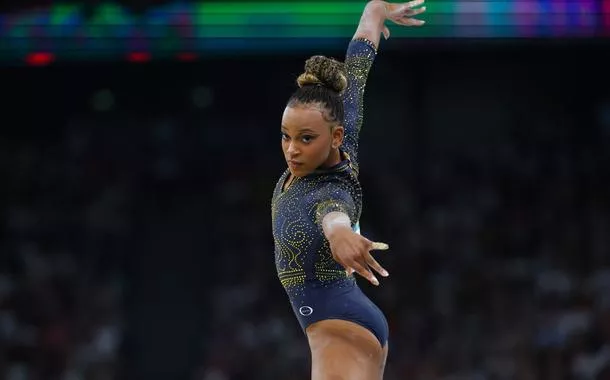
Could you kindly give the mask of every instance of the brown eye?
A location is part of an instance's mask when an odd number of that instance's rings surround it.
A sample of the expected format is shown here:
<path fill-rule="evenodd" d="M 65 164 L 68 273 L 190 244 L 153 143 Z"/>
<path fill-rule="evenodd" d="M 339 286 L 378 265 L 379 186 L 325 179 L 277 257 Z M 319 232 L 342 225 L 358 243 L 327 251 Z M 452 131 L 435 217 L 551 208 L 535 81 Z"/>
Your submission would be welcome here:
<path fill-rule="evenodd" d="M 309 143 L 316 137 L 312 136 L 306 135 L 302 137 L 302 141 L 307 144 L 308 143 Z"/>

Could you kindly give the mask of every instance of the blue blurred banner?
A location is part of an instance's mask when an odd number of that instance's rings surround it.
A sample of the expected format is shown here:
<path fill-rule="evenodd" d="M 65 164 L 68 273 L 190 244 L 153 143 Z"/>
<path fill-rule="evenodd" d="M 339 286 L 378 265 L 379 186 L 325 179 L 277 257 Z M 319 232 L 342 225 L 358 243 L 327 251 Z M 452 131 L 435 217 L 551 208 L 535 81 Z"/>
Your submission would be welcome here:
<path fill-rule="evenodd" d="M 237 53 L 262 50 L 308 51 L 313 46 L 335 46 L 344 42 L 353 32 L 363 6 L 362 1 L 325 2 L 303 1 L 249 2 L 212 2 L 175 2 L 149 6 L 141 11 L 135 11 L 132 5 L 104 2 L 96 5 L 75 3 L 60 3 L 12 12 L 0 16 L 0 59 L 38 61 L 29 54 L 46 54 L 54 60 L 127 59 L 134 53 L 154 58 L 191 57 L 227 52 Z M 393 38 L 469 38 L 494 39 L 569 38 L 586 39 L 610 36 L 610 0 L 482 1 L 462 1 L 428 1 L 425 17 L 427 24 L 421 28 L 393 28 Z"/>

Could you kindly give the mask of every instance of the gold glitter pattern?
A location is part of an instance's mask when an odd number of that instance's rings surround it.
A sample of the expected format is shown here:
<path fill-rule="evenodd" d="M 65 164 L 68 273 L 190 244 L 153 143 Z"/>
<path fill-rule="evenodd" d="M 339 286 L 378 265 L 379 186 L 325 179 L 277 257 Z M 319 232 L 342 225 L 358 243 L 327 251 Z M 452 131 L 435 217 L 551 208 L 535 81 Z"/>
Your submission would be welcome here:
<path fill-rule="evenodd" d="M 343 96 L 345 111 L 345 139 L 341 149 L 346 159 L 333 168 L 327 169 L 319 169 L 306 176 L 298 178 L 285 190 L 283 188 L 290 172 L 286 169 L 279 179 L 275 187 L 271 204 L 271 214 L 276 268 L 280 281 L 290 296 L 296 296 L 304 293 L 306 286 L 341 286 L 355 281 L 354 276 L 347 276 L 342 266 L 334 260 L 321 226 L 322 218 L 331 211 L 340 211 L 349 215 L 353 228 L 359 222 L 362 206 L 362 192 L 358 178 L 357 161 L 358 135 L 362 124 L 363 96 L 367 75 L 375 57 L 375 50 L 364 41 L 352 41 L 348 48 L 345 63 L 348 79 L 348 86 Z"/>
<path fill-rule="evenodd" d="M 353 168 L 357 171 L 359 170 L 358 155 L 358 138 L 363 123 L 364 105 L 364 94 L 367 77 L 375 57 L 376 52 L 371 43 L 360 40 L 350 42 L 347 53 L 345 63 L 348 79 L 348 86 L 346 90 L 343 94 L 343 99 L 345 116 L 344 121 L 345 135 L 342 147 L 348 154 Z"/>

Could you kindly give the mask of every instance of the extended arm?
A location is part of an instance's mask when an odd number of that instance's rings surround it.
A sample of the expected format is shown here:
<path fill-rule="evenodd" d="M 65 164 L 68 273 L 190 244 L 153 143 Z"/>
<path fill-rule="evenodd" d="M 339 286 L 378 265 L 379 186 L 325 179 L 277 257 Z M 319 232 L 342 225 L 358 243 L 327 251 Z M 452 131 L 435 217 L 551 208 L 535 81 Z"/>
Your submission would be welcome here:
<path fill-rule="evenodd" d="M 363 101 L 366 82 L 369 72 L 375 58 L 382 32 L 388 39 L 389 31 L 384 24 L 385 20 L 390 20 L 397 24 L 407 26 L 424 24 L 419 20 L 413 19 L 412 16 L 424 12 L 425 7 L 415 9 L 411 8 L 422 4 L 424 0 L 417 0 L 407 3 L 393 4 L 377 0 L 373 0 L 366 5 L 355 33 L 348 47 L 345 59 L 345 69 L 348 79 L 348 86 L 343 95 L 344 109 L 345 113 L 343 122 L 344 130 L 343 151 L 349 155 L 353 166 L 358 171 L 359 166 L 358 159 L 358 140 L 363 121 Z"/>
<path fill-rule="evenodd" d="M 374 243 L 352 230 L 358 219 L 356 206 L 349 191 L 338 183 L 329 183 L 318 187 L 314 195 L 316 202 L 314 210 L 315 214 L 315 222 L 327 240 L 334 260 L 345 268 L 349 276 L 355 271 L 375 285 L 380 284 L 369 268 L 373 269 L 383 276 L 387 275 L 386 271 L 374 260 L 369 251 L 373 249 L 388 249 L 387 244 L 379 243 Z"/>

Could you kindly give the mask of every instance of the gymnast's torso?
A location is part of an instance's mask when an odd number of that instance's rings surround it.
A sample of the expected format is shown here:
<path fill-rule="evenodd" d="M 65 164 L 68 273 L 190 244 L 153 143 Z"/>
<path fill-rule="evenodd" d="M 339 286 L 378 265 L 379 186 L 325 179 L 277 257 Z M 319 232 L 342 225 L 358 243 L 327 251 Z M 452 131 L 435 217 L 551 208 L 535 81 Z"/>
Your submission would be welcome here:
<path fill-rule="evenodd" d="M 353 275 L 346 275 L 344 268 L 333 259 L 331 251 L 322 229 L 321 219 L 328 213 L 334 211 L 343 212 L 349 216 L 353 229 L 357 231 L 362 207 L 362 192 L 358 178 L 358 139 L 363 117 L 363 96 L 367 76 L 376 54 L 375 50 L 368 42 L 355 40 L 350 42 L 345 59 L 345 69 L 348 79 L 348 85 L 342 96 L 344 107 L 344 138 L 341 148 L 341 162 L 333 167 L 326 169 L 319 169 L 305 176 L 296 178 L 287 189 L 283 189 L 291 173 L 288 169 L 282 174 L 275 187 L 272 199 L 272 227 L 275 249 L 275 261 L 278 277 L 291 299 L 304 292 L 307 288 L 316 289 L 332 287 L 352 286 L 356 283 Z"/>
<path fill-rule="evenodd" d="M 283 189 L 290 172 L 286 170 L 276 185 L 273 196 L 272 211 L 272 226 L 275 245 L 275 260 L 277 273 L 282 284 L 291 297 L 301 293 L 308 287 L 317 288 L 327 286 L 335 286 L 350 285 L 355 281 L 353 276 L 347 276 L 343 267 L 334 260 L 327 241 L 324 235 L 321 224 L 323 216 L 332 211 L 340 211 L 349 215 L 353 228 L 357 227 L 362 205 L 362 192 L 355 172 L 347 158 L 334 167 L 323 170 L 318 170 L 304 177 L 296 178 L 288 189 Z"/>

